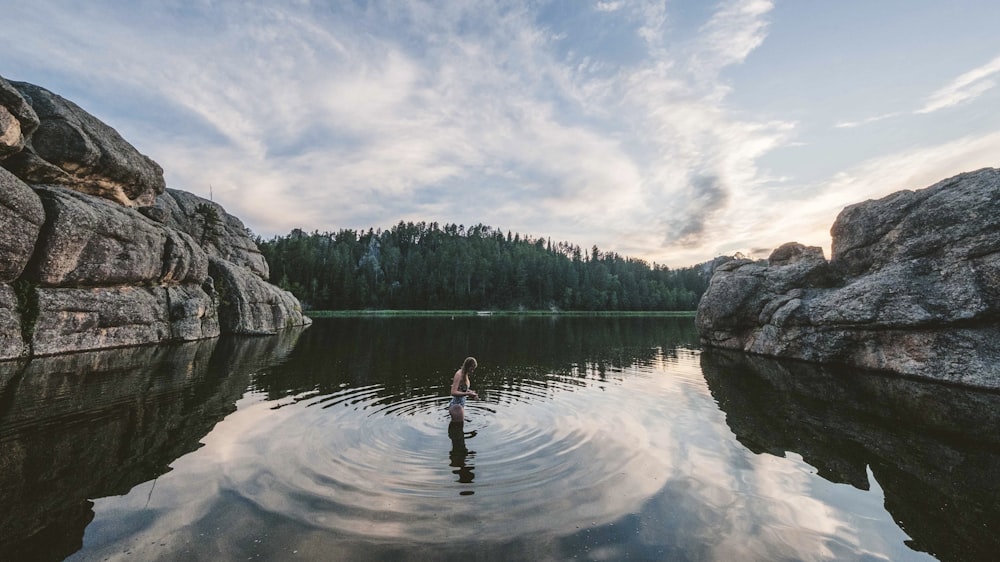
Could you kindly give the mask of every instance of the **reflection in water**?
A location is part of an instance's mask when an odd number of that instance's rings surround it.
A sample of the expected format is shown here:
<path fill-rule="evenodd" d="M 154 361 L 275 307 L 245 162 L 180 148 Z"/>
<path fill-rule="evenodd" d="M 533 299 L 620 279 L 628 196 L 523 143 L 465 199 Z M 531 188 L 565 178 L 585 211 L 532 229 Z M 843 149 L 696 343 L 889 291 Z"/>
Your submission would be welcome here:
<path fill-rule="evenodd" d="M 0 498 L 0 559 L 143 560 L 327 559 L 400 560 L 452 559 L 717 560 L 930 559 L 976 559 L 999 546 L 989 531 L 998 527 L 998 395 L 908 381 L 833 371 L 710 350 L 698 352 L 692 319 L 648 318 L 359 318 L 318 321 L 300 337 L 235 339 L 74 355 L 26 364 L 0 363 Z M 455 359 L 472 352 L 480 361 L 475 382 L 484 399 L 469 402 L 469 422 L 451 427 L 446 403 Z"/>
<path fill-rule="evenodd" d="M 135 485 L 165 474 L 173 460 L 199 447 L 199 441 L 221 419 L 235 410 L 235 402 L 245 392 L 252 370 L 279 357 L 293 345 L 299 331 L 290 331 L 272 338 L 224 338 L 166 346 L 137 347 L 36 358 L 29 361 L 0 363 L 0 474 L 0 560 L 61 560 L 81 547 L 84 529 L 94 517 L 92 498 L 126 493 Z"/>
<path fill-rule="evenodd" d="M 908 546 L 946 560 L 992 559 L 1000 547 L 1000 436 L 1000 394 L 795 362 L 783 361 L 718 350 L 706 350 L 702 355 L 701 367 L 711 390 L 738 440 L 753 452 L 783 456 L 787 452 L 797 453 L 826 479 L 865 490 L 876 483 L 869 482 L 869 470 L 885 493 L 885 507 L 912 538 Z"/>
<path fill-rule="evenodd" d="M 627 318 L 605 317 L 475 317 L 459 316 L 451 319 L 438 317 L 385 317 L 328 319 L 314 324 L 286 362 L 253 381 L 254 389 L 265 392 L 271 400 L 305 392 L 334 393 L 346 386 L 361 387 L 382 384 L 381 395 L 412 395 L 415 390 L 449 384 L 456 367 L 455 357 L 464 357 L 474 350 L 479 363 L 474 382 L 477 390 L 521 384 L 524 379 L 543 378 L 550 373 L 587 376 L 591 372 L 602 377 L 636 364 L 648 364 L 662 354 L 669 358 L 675 358 L 679 349 L 690 346 L 698 339 L 691 319 L 644 317 Z"/>
<path fill-rule="evenodd" d="M 458 476 L 457 481 L 461 483 L 472 483 L 475 477 L 474 471 L 475 467 L 472 463 L 476 453 L 467 449 L 466 439 L 476 437 L 477 431 L 465 433 L 463 422 L 449 422 L 448 432 L 452 445 L 451 451 L 449 452 L 450 466 L 456 468 L 452 472 Z M 462 490 L 459 495 L 472 495 L 475 491 L 469 490 Z"/>
<path fill-rule="evenodd" d="M 238 408 L 203 439 L 206 446 L 173 462 L 173 472 L 160 478 L 147 509 L 148 483 L 124 497 L 97 500 L 95 521 L 87 528 L 82 559 L 114 558 L 126 547 L 134 558 L 248 559 L 324 558 L 334 551 L 340 559 L 388 560 L 537 558 L 532 552 L 563 560 L 579 550 L 579 545 L 561 545 L 552 539 L 586 527 L 610 525 L 661 486 L 664 462 L 641 423 L 615 406 L 627 394 L 638 412 L 649 412 L 676 379 L 659 376 L 665 369 L 692 366 L 697 354 L 682 347 L 695 338 L 691 319 L 537 318 L 451 320 L 447 318 L 364 319 L 317 320 L 283 362 L 258 370 Z M 485 399 L 470 402 L 465 432 L 445 442 L 448 394 L 455 357 L 464 355 L 474 349 L 480 361 L 476 382 Z M 622 383 L 625 379 L 660 377 L 638 400 Z M 145 513 L 157 514 L 141 528 L 130 529 L 131 521 Z M 625 545 L 637 535 L 623 528 L 619 538 Z M 710 406 L 707 392 L 693 390 Z"/>

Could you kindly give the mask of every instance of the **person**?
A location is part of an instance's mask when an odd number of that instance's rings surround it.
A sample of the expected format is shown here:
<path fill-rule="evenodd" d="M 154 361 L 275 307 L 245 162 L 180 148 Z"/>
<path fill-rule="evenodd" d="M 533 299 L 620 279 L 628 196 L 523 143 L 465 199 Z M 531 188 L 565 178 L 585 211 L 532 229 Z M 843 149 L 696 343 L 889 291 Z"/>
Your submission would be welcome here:
<path fill-rule="evenodd" d="M 464 361 L 462 367 L 454 374 L 450 393 L 452 398 L 449 404 L 449 412 L 451 416 L 452 422 L 464 423 L 464 408 L 467 397 L 478 399 L 478 394 L 471 389 L 471 384 L 470 375 L 474 372 L 477 367 L 477 362 L 475 358 L 471 357 L 467 357 Z"/>

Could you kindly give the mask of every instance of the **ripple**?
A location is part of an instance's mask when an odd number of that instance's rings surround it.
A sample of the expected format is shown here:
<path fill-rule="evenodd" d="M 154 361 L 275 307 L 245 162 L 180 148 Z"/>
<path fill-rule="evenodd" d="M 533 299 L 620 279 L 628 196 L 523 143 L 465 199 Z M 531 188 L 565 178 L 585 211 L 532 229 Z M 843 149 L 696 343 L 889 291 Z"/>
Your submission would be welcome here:
<path fill-rule="evenodd" d="M 428 542 L 443 540 L 449 535 L 431 527 L 442 520 L 459 520 L 497 510 L 511 523 L 503 528 L 479 529 L 477 535 L 511 536 L 530 531 L 555 512 L 563 520 L 573 520 L 566 509 L 596 504 L 600 509 L 581 509 L 581 518 L 611 511 L 607 506 L 642 493 L 635 485 L 624 487 L 615 485 L 642 453 L 615 432 L 616 412 L 603 394 L 607 385 L 620 387 L 619 379 L 610 380 L 574 372 L 498 384 L 482 393 L 484 399 L 467 401 L 466 422 L 457 433 L 449 424 L 447 386 L 427 387 L 394 394 L 381 385 L 347 387 L 323 396 L 313 392 L 261 405 L 278 411 L 262 419 L 265 426 L 239 443 L 245 454 L 268 460 L 251 465 L 256 474 L 230 473 L 228 486 L 263 509 L 314 525 L 373 538 L 381 537 Z"/>

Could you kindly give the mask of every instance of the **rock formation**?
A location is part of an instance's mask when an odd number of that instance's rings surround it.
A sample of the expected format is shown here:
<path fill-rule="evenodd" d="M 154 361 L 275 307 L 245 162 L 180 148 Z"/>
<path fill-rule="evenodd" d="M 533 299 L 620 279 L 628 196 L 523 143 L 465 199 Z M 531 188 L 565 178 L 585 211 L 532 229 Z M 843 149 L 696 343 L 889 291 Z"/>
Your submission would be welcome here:
<path fill-rule="evenodd" d="M 962 174 L 917 191 L 901 191 L 880 199 L 846 207 L 832 226 L 832 257 L 827 263 L 820 249 L 790 242 L 774 251 L 765 265 L 737 259 L 718 267 L 699 306 L 696 323 L 703 344 L 761 354 L 874 369 L 985 388 L 1000 388 L 1000 218 L 1000 170 L 991 168 Z"/>
<path fill-rule="evenodd" d="M 215 337 L 222 333 L 263 334 L 308 322 L 294 296 L 268 283 L 268 266 L 243 224 L 215 203 L 178 190 L 166 190 L 162 168 L 122 139 L 117 132 L 73 103 L 38 86 L 0 79 L 0 359 Z"/>

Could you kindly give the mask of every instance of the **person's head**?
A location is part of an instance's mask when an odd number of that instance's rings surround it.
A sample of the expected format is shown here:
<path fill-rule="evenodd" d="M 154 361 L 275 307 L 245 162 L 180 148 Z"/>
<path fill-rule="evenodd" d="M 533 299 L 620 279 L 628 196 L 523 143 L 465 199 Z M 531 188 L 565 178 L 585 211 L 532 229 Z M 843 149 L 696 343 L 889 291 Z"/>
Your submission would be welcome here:
<path fill-rule="evenodd" d="M 464 361 L 462 367 L 462 371 L 467 375 L 471 373 L 477 366 L 477 360 L 473 357 L 467 357 Z"/>

